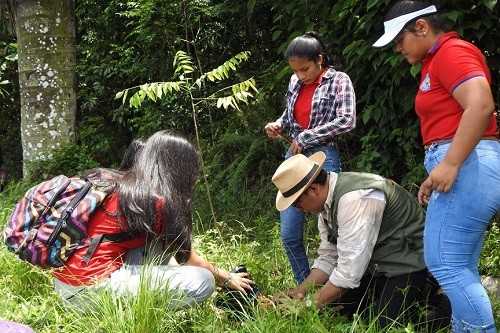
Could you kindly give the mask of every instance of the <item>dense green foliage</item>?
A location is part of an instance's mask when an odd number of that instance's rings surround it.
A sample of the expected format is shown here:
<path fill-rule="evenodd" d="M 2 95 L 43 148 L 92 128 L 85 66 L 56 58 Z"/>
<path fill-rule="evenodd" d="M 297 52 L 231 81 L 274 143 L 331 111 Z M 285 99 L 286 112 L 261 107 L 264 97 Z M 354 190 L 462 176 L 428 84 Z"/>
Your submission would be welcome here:
<path fill-rule="evenodd" d="M 323 35 L 340 67 L 350 75 L 356 89 L 358 119 L 356 131 L 339 138 L 344 169 L 378 172 L 410 187 L 424 178 L 418 122 L 413 110 L 413 98 L 416 92 L 418 66 L 411 68 L 402 57 L 389 48 L 382 50 L 373 49 L 370 45 L 382 32 L 383 15 L 392 1 L 386 0 L 357 1 L 342 0 L 329 7 L 319 0 L 301 2 L 252 0 L 247 3 L 211 0 L 170 1 L 148 0 L 139 2 L 86 0 L 77 2 L 78 34 L 77 48 L 79 120 L 76 147 L 90 152 L 95 163 L 108 166 L 116 165 L 124 148 L 132 137 L 144 137 L 161 128 L 175 128 L 190 135 L 195 132 L 188 98 L 177 96 L 143 104 L 137 110 L 114 98 L 117 92 L 145 83 L 168 80 L 174 76 L 172 62 L 176 52 L 181 50 L 193 57 L 197 72 L 202 74 L 242 51 L 249 51 L 252 57 L 233 80 L 255 76 L 259 92 L 254 103 L 238 112 L 217 109 L 214 104 L 207 103 L 198 109 L 197 116 L 207 152 L 227 146 L 221 139 L 225 133 L 239 133 L 244 143 L 246 136 L 261 137 L 264 123 L 276 119 L 283 106 L 283 95 L 290 72 L 282 58 L 283 51 L 290 39 L 312 28 Z M 500 34 L 498 27 L 499 7 L 496 0 L 480 1 L 439 1 L 440 7 L 450 21 L 451 27 L 483 49 L 493 72 L 493 90 L 495 97 L 499 98 Z M 3 106 L 0 144 L 5 148 L 8 143 L 7 162 L 10 176 L 20 176 L 21 158 L 18 129 L 16 71 L 8 68 L 1 74 L 13 83 L 8 87 L 10 93 L 0 97 Z M 6 27 L 8 20 L 2 20 L 2 41 L 10 43 L 13 39 Z M 274 167 L 281 160 L 279 152 L 266 161 Z M 252 128 L 246 125 L 247 119 L 257 119 Z M 231 156 L 247 154 L 246 150 L 231 152 Z M 217 88 L 206 86 L 206 97 Z"/>
<path fill-rule="evenodd" d="M 20 110 L 19 91 L 17 82 L 18 78 L 17 71 L 17 45 L 15 44 L 12 36 L 6 36 L 5 33 L 0 33 L 0 103 L 1 107 L 0 118 L 0 150 L 4 161 L 4 165 L 0 165 L 0 167 L 10 171 L 8 173 L 11 178 L 14 175 L 20 176 L 21 172 L 20 163 L 22 159 L 20 132 Z"/>

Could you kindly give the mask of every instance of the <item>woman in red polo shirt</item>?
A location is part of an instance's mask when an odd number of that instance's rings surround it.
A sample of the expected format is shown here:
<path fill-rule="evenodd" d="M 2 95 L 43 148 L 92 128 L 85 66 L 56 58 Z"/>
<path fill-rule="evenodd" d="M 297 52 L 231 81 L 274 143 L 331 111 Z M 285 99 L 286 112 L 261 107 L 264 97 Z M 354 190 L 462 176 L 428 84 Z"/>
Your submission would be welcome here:
<path fill-rule="evenodd" d="M 134 239 L 122 242 L 103 242 L 99 244 L 88 263 L 82 261 L 87 249 L 83 248 L 78 250 L 69 258 L 64 267 L 53 271 L 56 290 L 64 300 L 73 303 L 84 301 L 82 291 L 108 289 L 119 295 L 129 294 L 136 295 L 142 283 L 149 283 L 152 290 L 167 289 L 172 293 L 172 307 L 186 307 L 205 300 L 213 293 L 216 283 L 240 291 L 251 290 L 250 285 L 254 283 L 246 273 L 232 273 L 219 269 L 196 253 L 192 246 L 192 228 L 191 205 L 192 190 L 199 174 L 199 154 L 193 145 L 180 133 L 169 131 L 160 131 L 151 136 L 137 154 L 128 170 L 107 182 L 116 188 L 89 221 L 88 234 L 90 238 L 96 235 L 128 232 L 138 235 Z M 145 245 L 146 239 L 151 240 L 151 244 L 159 244 L 165 259 L 163 263 L 144 266 L 128 254 Z M 168 258 L 174 256 L 179 265 L 168 264 Z"/>
<path fill-rule="evenodd" d="M 374 47 L 382 47 L 394 40 L 397 50 L 412 64 L 421 63 L 421 79 L 415 102 L 415 108 L 421 122 L 421 130 L 425 152 L 425 166 L 429 174 L 428 178 L 421 184 L 418 195 L 419 202 L 428 204 L 426 218 L 424 242 L 424 254 L 427 267 L 439 282 L 451 301 L 453 317 L 452 322 L 452 332 L 496 332 L 491 305 L 486 292 L 481 283 L 478 268 L 479 257 L 486 228 L 496 212 L 500 211 L 500 146 L 496 121 L 494 113 L 495 107 L 490 86 L 491 76 L 483 54 L 474 45 L 463 40 L 454 32 L 445 32 L 442 21 L 435 6 L 423 1 L 398 1 L 389 11 L 384 20 L 385 34 L 375 43 Z"/>

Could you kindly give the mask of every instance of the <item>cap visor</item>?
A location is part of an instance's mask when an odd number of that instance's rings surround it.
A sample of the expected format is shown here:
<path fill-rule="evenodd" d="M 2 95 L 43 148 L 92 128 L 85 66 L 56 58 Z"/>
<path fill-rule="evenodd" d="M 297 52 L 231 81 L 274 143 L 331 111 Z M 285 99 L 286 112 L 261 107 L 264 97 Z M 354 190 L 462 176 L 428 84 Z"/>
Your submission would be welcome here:
<path fill-rule="evenodd" d="M 423 9 L 408 13 L 394 18 L 388 21 L 384 21 L 384 29 L 385 33 L 371 46 L 376 47 L 381 47 L 385 46 L 391 42 L 403 29 L 408 23 L 420 17 L 428 15 L 437 12 L 436 6 L 432 5 Z"/>
<path fill-rule="evenodd" d="M 387 45 L 391 42 L 392 42 L 399 32 L 399 30 L 395 30 L 397 31 L 394 31 L 386 33 L 379 38 L 372 46 L 375 47 L 383 47 Z"/>

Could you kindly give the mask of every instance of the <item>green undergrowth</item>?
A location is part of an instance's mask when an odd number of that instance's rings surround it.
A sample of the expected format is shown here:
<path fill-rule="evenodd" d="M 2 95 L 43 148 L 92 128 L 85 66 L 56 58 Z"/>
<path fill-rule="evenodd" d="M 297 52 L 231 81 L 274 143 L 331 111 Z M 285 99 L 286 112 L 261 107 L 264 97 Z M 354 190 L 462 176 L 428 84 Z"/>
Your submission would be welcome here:
<path fill-rule="evenodd" d="M 12 253 L 8 252 L 4 244 L 0 244 L 0 296 L 1 319 L 21 322 L 30 326 L 38 333 L 67 332 L 114 333 L 199 332 L 302 332 L 351 332 L 356 333 L 367 332 L 378 333 L 375 323 L 376 319 L 370 316 L 357 317 L 353 322 L 336 314 L 333 309 L 318 310 L 296 305 L 285 310 L 252 308 L 248 313 L 237 315 L 216 307 L 213 296 L 205 302 L 191 309 L 174 311 L 168 308 L 170 297 L 165 293 L 142 290 L 136 298 L 117 298 L 107 294 L 98 295 L 88 303 L 90 309 L 73 309 L 63 306 L 54 292 L 50 274 L 18 260 Z M 194 245 L 198 252 L 218 266 L 228 270 L 237 265 L 244 263 L 264 294 L 270 295 L 294 286 L 292 274 L 280 240 L 278 215 L 271 206 L 268 213 L 257 216 L 249 222 L 221 217 L 215 222 L 195 206 L 194 217 Z M 482 258 L 482 269 L 492 273 L 498 273 L 498 264 L 489 264 L 488 259 L 497 251 L 498 225 L 493 223 L 487 235 Z M 12 210 L 12 205 L 27 187 L 19 184 L 0 194 L 0 225 L 4 225 Z M 310 258 L 314 258 L 318 240 L 314 219 L 310 217 L 307 222 L 306 237 Z M 404 327 L 395 326 L 383 332 L 426 333 L 410 325 Z M 500 312 L 500 304 L 495 300 L 494 305 L 497 319 Z"/>

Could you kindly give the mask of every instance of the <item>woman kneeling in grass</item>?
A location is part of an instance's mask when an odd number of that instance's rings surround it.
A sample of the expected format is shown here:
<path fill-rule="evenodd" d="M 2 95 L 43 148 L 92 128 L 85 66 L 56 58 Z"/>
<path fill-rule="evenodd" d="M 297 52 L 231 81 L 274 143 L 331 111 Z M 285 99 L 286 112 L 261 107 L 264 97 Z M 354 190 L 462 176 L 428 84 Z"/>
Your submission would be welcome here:
<path fill-rule="evenodd" d="M 82 290 L 111 290 L 117 295 L 137 295 L 145 275 L 151 290 L 169 290 L 173 296 L 171 307 L 188 307 L 205 300 L 213 293 L 216 283 L 238 291 L 246 291 L 253 282 L 246 273 L 230 273 L 215 266 L 196 253 L 192 246 L 192 229 L 191 200 L 193 188 L 199 174 L 199 155 L 195 147 L 180 133 L 169 131 L 161 131 L 152 135 L 145 143 L 129 169 L 123 173 L 100 169 L 95 169 L 87 172 L 87 176 L 106 183 L 114 188 L 111 194 L 92 216 L 89 222 L 88 236 L 128 232 L 138 236 L 130 240 L 119 242 L 101 242 L 87 263 L 83 261 L 87 248 L 78 249 L 68 260 L 65 266 L 53 272 L 56 290 L 64 300 L 72 303 L 81 301 Z M 174 256 L 180 265 L 161 264 L 148 266 L 146 274 L 141 274 L 142 267 L 130 254 L 146 244 L 146 239 L 153 244 L 161 244 L 165 259 Z"/>

